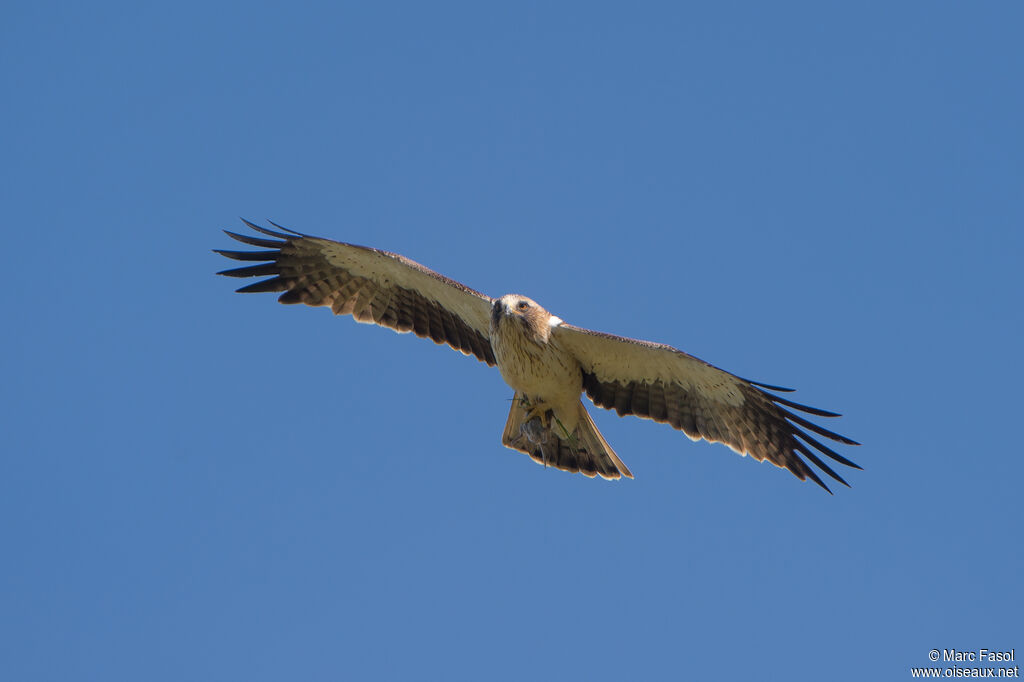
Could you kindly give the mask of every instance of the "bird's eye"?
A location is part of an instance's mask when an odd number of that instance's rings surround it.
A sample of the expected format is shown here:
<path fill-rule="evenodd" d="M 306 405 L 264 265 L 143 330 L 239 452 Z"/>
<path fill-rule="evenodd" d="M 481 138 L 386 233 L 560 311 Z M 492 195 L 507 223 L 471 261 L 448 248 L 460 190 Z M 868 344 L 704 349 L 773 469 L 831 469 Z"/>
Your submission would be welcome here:
<path fill-rule="evenodd" d="M 517 306 L 519 310 L 525 310 L 525 309 L 529 308 L 529 304 L 525 301 L 520 301 Z"/>

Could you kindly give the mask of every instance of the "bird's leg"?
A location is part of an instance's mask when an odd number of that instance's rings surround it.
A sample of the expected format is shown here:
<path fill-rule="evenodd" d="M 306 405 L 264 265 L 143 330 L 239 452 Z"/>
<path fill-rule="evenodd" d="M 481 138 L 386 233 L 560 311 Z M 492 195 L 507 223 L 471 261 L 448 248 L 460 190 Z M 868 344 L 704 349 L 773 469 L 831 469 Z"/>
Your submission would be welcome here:
<path fill-rule="evenodd" d="M 552 410 L 551 404 L 541 401 L 534 403 L 524 396 L 524 407 L 528 408 L 524 422 L 528 422 L 535 417 L 539 419 L 543 428 L 547 430 L 548 424 L 547 413 Z"/>

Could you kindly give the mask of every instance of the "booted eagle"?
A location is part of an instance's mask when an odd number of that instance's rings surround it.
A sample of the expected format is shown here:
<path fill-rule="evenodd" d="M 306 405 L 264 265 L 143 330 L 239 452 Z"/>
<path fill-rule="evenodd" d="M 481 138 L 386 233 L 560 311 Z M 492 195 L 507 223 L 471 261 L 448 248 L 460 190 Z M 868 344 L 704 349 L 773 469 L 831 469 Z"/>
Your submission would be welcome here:
<path fill-rule="evenodd" d="M 792 390 L 745 380 L 669 346 L 592 331 L 568 324 L 525 296 L 510 293 L 495 300 L 395 253 L 308 236 L 271 223 L 283 233 L 242 222 L 270 239 L 225 231 L 232 239 L 267 251 L 215 251 L 235 260 L 260 263 L 217 273 L 232 277 L 271 277 L 240 288 L 239 292 L 281 292 L 280 303 L 330 307 L 334 313 L 434 340 L 497 368 L 515 394 L 502 437 L 503 445 L 527 454 L 540 464 L 607 480 L 633 475 L 600 433 L 579 397 L 584 393 L 599 407 L 664 423 L 684 432 L 691 439 L 722 443 L 738 453 L 785 468 L 802 480 L 810 479 L 831 492 L 801 455 L 836 481 L 848 485 L 818 454 L 850 467 L 861 468 L 808 433 L 853 446 L 858 443 L 811 422 L 795 412 L 830 418 L 840 415 L 790 401 L 767 391 L 788 392 Z"/>

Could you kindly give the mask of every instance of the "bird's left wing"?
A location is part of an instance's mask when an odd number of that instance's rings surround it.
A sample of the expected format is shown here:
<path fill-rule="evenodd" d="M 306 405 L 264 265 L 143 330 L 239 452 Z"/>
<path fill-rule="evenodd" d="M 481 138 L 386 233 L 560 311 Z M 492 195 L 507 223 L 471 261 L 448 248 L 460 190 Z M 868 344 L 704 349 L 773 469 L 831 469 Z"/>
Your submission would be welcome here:
<path fill-rule="evenodd" d="M 685 432 L 691 439 L 722 443 L 741 454 L 748 454 L 760 461 L 767 460 L 804 480 L 809 477 L 825 489 L 830 490 L 800 456 L 804 456 L 837 481 L 849 485 L 815 454 L 815 450 L 842 464 L 861 468 L 825 445 L 798 426 L 838 442 L 856 446 L 856 442 L 820 427 L 786 408 L 824 417 L 840 416 L 835 413 L 799 404 L 769 393 L 765 389 L 780 391 L 790 390 L 742 379 L 670 346 L 597 332 L 562 323 L 552 329 L 552 340 L 577 358 L 583 370 L 583 388 L 596 406 L 615 410 L 620 416 L 633 415 L 665 423 Z"/>
<path fill-rule="evenodd" d="M 259 264 L 222 271 L 218 274 L 234 277 L 273 276 L 241 288 L 239 292 L 282 292 L 278 300 L 285 304 L 302 303 L 312 306 L 329 306 L 336 315 L 350 314 L 359 322 L 378 324 L 402 333 L 411 332 L 475 357 L 492 366 L 496 364 L 489 338 L 489 314 L 493 299 L 398 254 L 309 236 L 273 225 L 288 233 L 269 230 L 244 221 L 253 230 L 273 238 L 269 239 L 224 231 L 239 242 L 270 250 L 256 251 L 215 250 L 222 255 L 238 261 L 263 261 Z"/>

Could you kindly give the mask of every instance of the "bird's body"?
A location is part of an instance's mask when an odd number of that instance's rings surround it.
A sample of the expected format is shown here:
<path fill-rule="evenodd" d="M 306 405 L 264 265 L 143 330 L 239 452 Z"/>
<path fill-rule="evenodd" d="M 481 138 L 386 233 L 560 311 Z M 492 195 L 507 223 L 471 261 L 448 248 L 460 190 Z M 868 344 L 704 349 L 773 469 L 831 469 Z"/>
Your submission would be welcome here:
<path fill-rule="evenodd" d="M 575 408 L 582 390 L 582 373 L 579 363 L 573 355 L 560 347 L 550 331 L 562 321 L 549 313 L 534 301 L 523 296 L 510 294 L 495 301 L 489 328 L 491 344 L 499 370 L 506 383 L 516 391 L 525 394 L 529 400 L 547 405 L 568 430 L 575 428 L 578 417 Z"/>
<path fill-rule="evenodd" d="M 554 330 L 563 323 L 533 300 L 521 295 L 509 294 L 496 300 L 492 307 L 489 335 L 497 366 L 505 382 L 516 391 L 502 439 L 507 447 L 525 452 L 545 464 L 609 478 L 632 475 L 598 431 L 580 399 L 583 373 L 579 362 L 573 353 L 562 347 Z"/>
<path fill-rule="evenodd" d="M 329 306 L 337 314 L 351 314 L 356 320 L 426 336 L 497 367 L 505 381 L 515 392 L 501 442 L 532 457 L 535 461 L 561 469 L 611 479 L 633 476 L 602 436 L 579 398 L 584 392 L 599 406 L 665 423 L 685 432 L 692 439 L 724 443 L 737 452 L 787 468 L 801 480 L 809 478 L 828 489 L 801 454 L 839 482 L 845 483 L 814 451 L 848 466 L 859 468 L 799 427 L 844 444 L 857 443 L 806 420 L 788 409 L 831 418 L 834 413 L 798 404 L 767 392 L 790 390 L 742 379 L 669 346 L 596 332 L 567 324 L 529 298 L 514 293 L 493 299 L 397 254 L 303 235 L 271 231 L 246 223 L 273 240 L 227 232 L 232 238 L 269 251 L 217 251 L 235 260 L 264 262 L 218 273 L 235 277 L 274 276 L 238 290 L 244 292 L 281 291 L 280 302 Z"/>

